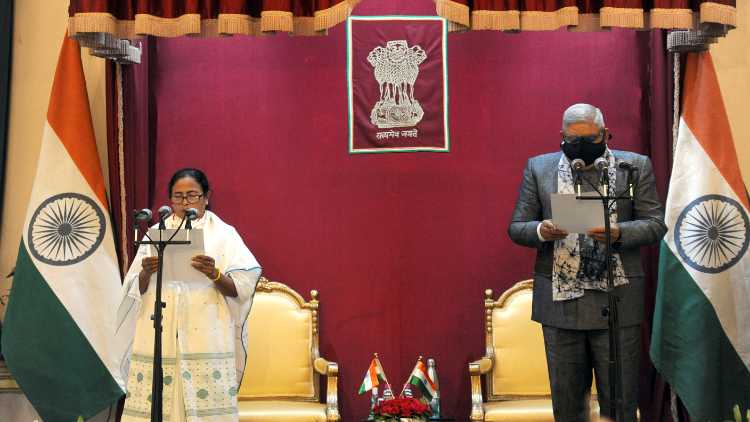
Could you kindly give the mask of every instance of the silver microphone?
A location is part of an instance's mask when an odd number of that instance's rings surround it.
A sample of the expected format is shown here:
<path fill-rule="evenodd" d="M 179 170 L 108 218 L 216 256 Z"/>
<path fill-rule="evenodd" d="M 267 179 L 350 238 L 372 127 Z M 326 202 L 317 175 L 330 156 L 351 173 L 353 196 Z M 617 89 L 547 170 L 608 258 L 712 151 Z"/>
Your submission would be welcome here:
<path fill-rule="evenodd" d="M 185 216 L 186 222 L 185 229 L 188 230 L 192 230 L 192 226 L 191 222 L 196 219 L 197 219 L 198 213 L 198 212 L 196 208 L 189 208 L 185 210 Z"/>
<path fill-rule="evenodd" d="M 152 218 L 152 212 L 150 209 L 144 208 L 145 209 L 138 210 L 134 210 L 134 220 L 138 222 L 146 221 L 150 221 Z"/>
<path fill-rule="evenodd" d="M 172 212 L 172 210 L 169 206 L 165 205 L 158 209 L 159 217 L 160 219 L 164 219 L 169 216 Z"/>
<path fill-rule="evenodd" d="M 594 165 L 597 170 L 601 173 L 601 186 L 605 197 L 609 196 L 609 162 L 605 157 L 600 157 L 595 160 Z"/>
<path fill-rule="evenodd" d="M 158 209 L 159 219 L 159 229 L 163 231 L 166 227 L 164 222 L 167 217 L 172 214 L 172 210 L 169 206 L 165 205 Z"/>
<path fill-rule="evenodd" d="M 580 172 L 586 167 L 584 160 L 580 159 L 581 158 L 576 158 L 570 162 L 571 168 L 574 174 L 574 182 L 577 196 L 581 197 L 581 176 Z"/>
<path fill-rule="evenodd" d="M 133 239 L 137 242 L 139 239 L 139 222 L 150 222 L 152 218 L 152 210 L 145 208 L 140 210 L 133 210 L 134 226 L 134 235 Z"/>
<path fill-rule="evenodd" d="M 602 171 L 609 168 L 609 162 L 606 158 L 602 157 L 600 157 L 595 160 L 594 165 L 597 170 L 601 172 Z"/>
<path fill-rule="evenodd" d="M 634 175 L 638 173 L 638 168 L 631 163 L 625 160 L 617 162 L 617 168 L 627 171 L 627 181 L 629 193 L 631 201 L 635 200 L 634 199 Z"/>
<path fill-rule="evenodd" d="M 185 210 L 185 216 L 189 221 L 192 220 L 196 220 L 198 215 L 198 210 L 195 208 L 189 208 Z"/>
<path fill-rule="evenodd" d="M 586 166 L 585 163 L 582 159 L 578 158 L 573 160 L 572 160 L 570 164 L 572 169 L 575 171 L 580 171 Z"/>

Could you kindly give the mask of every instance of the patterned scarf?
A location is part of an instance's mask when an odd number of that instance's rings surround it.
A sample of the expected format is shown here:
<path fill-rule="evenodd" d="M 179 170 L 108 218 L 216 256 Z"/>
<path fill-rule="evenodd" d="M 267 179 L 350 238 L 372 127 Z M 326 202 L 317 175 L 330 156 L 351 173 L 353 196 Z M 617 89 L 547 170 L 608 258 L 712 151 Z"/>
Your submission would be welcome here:
<path fill-rule="evenodd" d="M 584 234 L 571 233 L 567 238 L 555 241 L 554 248 L 554 258 L 552 276 L 553 301 L 561 301 L 575 299 L 583 296 L 586 290 L 595 290 L 607 291 L 605 245 Z M 573 178 L 568 158 L 563 153 L 558 165 L 558 193 L 565 194 L 575 194 Z M 628 283 L 619 254 L 614 253 L 612 258 L 614 266 L 615 286 L 623 285 Z M 609 192 L 615 192 L 616 180 L 615 156 L 607 149 L 605 156 L 609 162 Z M 616 209 L 611 215 L 611 223 L 617 223 L 617 214 Z"/>

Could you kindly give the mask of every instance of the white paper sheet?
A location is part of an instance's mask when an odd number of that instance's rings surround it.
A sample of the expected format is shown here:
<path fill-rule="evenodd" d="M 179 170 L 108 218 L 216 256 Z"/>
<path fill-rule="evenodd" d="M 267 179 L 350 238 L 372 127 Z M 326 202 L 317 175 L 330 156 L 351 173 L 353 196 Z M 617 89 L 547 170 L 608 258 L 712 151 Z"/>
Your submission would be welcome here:
<path fill-rule="evenodd" d="M 564 194 L 552 193 L 550 196 L 552 212 L 552 220 L 556 227 L 567 231 L 570 233 L 585 233 L 592 228 L 604 226 L 604 212 L 601 200 L 586 200 L 576 199 L 576 194 Z M 597 195 L 596 193 L 585 193 L 582 195 L 589 196 Z"/>
<path fill-rule="evenodd" d="M 202 273 L 191 266 L 192 258 L 197 255 L 205 255 L 204 248 L 204 238 L 202 229 L 194 229 L 189 231 L 189 239 L 187 230 L 182 229 L 176 235 L 173 240 L 190 240 L 190 245 L 168 245 L 165 250 L 163 269 L 163 281 L 178 280 L 187 283 L 192 286 L 198 287 L 212 284 L 212 282 Z M 165 240 L 169 239 L 175 231 L 174 229 L 159 230 L 150 228 L 148 233 L 152 240 L 156 241 L 160 239 Z M 152 244 L 151 249 L 152 256 L 156 256 L 156 250 Z"/>

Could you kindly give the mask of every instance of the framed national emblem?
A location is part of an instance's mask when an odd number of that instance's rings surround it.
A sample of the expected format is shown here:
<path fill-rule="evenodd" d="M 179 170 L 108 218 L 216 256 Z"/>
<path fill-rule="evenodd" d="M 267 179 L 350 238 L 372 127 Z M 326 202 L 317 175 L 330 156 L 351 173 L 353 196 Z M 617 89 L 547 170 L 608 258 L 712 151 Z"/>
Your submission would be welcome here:
<path fill-rule="evenodd" d="M 448 152 L 450 148 L 448 124 L 447 55 L 447 24 L 444 18 L 432 16 L 351 16 L 347 22 L 347 68 L 349 148 L 350 153 L 416 152 Z"/>

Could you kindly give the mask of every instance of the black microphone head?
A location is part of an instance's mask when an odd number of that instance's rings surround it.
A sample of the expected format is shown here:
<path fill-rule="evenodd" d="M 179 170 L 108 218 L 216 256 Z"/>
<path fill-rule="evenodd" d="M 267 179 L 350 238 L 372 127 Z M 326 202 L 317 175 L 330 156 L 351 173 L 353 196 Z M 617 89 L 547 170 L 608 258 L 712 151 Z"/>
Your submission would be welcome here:
<path fill-rule="evenodd" d="M 617 164 L 618 168 L 622 169 L 623 170 L 631 170 L 635 169 L 635 168 L 632 163 L 622 160 L 624 161 L 619 161 Z"/>
<path fill-rule="evenodd" d="M 158 212 L 161 219 L 163 219 L 170 215 L 172 213 L 172 209 L 169 206 L 165 205 L 158 209 Z"/>
<path fill-rule="evenodd" d="M 583 169 L 586 166 L 585 161 L 579 158 L 575 158 L 577 159 L 572 160 L 570 164 L 572 169 L 575 171 L 579 171 Z"/>
<path fill-rule="evenodd" d="M 134 217 L 136 221 L 150 221 L 152 218 L 152 212 L 150 209 L 144 208 L 145 209 L 138 210 L 134 210 Z"/>
<path fill-rule="evenodd" d="M 601 171 L 609 168 L 609 162 L 606 158 L 602 157 L 600 157 L 595 160 L 594 165 L 597 170 Z"/>
<path fill-rule="evenodd" d="M 197 219 L 198 215 L 198 210 L 195 208 L 189 208 L 185 210 L 185 215 L 188 220 L 193 220 Z"/>

